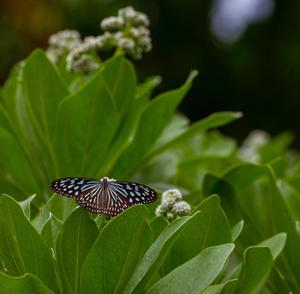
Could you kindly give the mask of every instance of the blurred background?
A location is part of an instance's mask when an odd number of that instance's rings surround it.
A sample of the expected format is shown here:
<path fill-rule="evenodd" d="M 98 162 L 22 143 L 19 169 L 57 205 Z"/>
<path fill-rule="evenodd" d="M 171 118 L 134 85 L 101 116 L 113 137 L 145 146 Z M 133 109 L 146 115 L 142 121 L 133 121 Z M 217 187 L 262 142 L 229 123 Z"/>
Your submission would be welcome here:
<path fill-rule="evenodd" d="M 96 35 L 100 33 L 99 23 L 102 18 L 115 14 L 119 8 L 130 5 L 150 16 L 153 42 L 153 51 L 144 55 L 143 59 L 135 63 L 141 81 L 148 76 L 158 74 L 163 77 L 163 82 L 158 90 L 162 91 L 179 86 L 184 80 L 191 68 L 199 69 L 199 75 L 192 89 L 179 108 L 193 121 L 200 119 L 213 112 L 228 110 L 243 111 L 244 118 L 224 129 L 225 134 L 233 136 L 239 140 L 243 140 L 252 129 L 263 129 L 274 135 L 286 130 L 292 131 L 296 136 L 294 146 L 300 147 L 300 125 L 299 121 L 300 95 L 300 0 L 285 1 L 273 0 L 205 0 L 197 1 L 187 0 L 183 1 L 175 0 L 122 1 L 116 0 L 46 0 L 29 0 L 25 1 L 15 0 L 6 1 L 0 0 L 0 84 L 4 83 L 13 64 L 24 58 L 36 47 L 46 48 L 49 35 L 63 29 L 77 29 L 83 36 Z"/>

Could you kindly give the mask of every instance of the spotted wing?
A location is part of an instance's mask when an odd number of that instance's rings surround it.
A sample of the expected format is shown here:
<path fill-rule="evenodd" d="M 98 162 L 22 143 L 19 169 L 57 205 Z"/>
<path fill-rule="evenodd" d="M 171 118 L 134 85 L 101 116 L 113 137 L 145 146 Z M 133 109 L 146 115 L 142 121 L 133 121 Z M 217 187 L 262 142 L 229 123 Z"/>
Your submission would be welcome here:
<path fill-rule="evenodd" d="M 139 184 L 130 182 L 121 182 L 113 181 L 108 184 L 106 188 L 102 186 L 95 190 L 79 198 L 76 198 L 76 202 L 90 211 L 96 213 L 103 213 L 109 216 L 116 216 L 127 208 L 135 204 L 144 204 L 154 202 L 157 198 L 157 193 L 152 189 L 144 185 Z"/>
<path fill-rule="evenodd" d="M 93 179 L 85 178 L 73 177 L 69 177 L 71 178 L 63 178 L 53 181 L 50 186 L 52 190 L 56 193 L 69 197 L 73 197 L 78 198 L 83 197 L 88 194 L 92 191 L 96 189 L 100 186 L 101 186 L 101 182 L 97 180 Z"/>
<path fill-rule="evenodd" d="M 151 188 L 145 185 L 139 184 L 139 183 L 120 181 L 114 181 L 116 182 L 111 182 L 109 185 L 110 190 L 122 200 L 128 206 L 130 206 L 136 204 L 145 204 L 154 202 L 157 198 L 157 193 Z"/>

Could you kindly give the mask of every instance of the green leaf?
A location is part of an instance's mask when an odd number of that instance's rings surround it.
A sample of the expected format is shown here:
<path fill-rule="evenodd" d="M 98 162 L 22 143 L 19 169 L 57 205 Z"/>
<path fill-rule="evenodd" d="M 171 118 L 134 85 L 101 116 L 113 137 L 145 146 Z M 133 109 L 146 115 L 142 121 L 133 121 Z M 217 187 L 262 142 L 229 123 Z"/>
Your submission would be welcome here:
<path fill-rule="evenodd" d="M 124 152 L 112 170 L 112 175 L 117 178 L 125 177 L 132 173 L 142 161 L 145 154 L 158 138 L 167 124 L 170 120 L 177 107 L 191 86 L 193 78 L 198 74 L 194 71 L 193 71 L 188 78 L 184 85 L 178 89 L 160 95 L 151 101 L 147 106 L 141 116 L 137 131 L 136 132 L 134 141 Z"/>
<path fill-rule="evenodd" d="M 31 216 L 31 205 L 32 199 L 33 201 L 36 196 L 36 194 L 33 194 L 33 195 L 20 202 L 18 202 L 18 203 L 22 209 L 26 217 L 30 220 Z"/>
<path fill-rule="evenodd" d="M 142 105 L 146 105 L 145 104 L 150 98 L 153 90 L 160 84 L 162 80 L 160 76 L 154 76 L 147 78 L 144 82 L 136 86 L 135 99 L 139 101 Z"/>
<path fill-rule="evenodd" d="M 120 120 L 120 115 L 118 111 L 115 107 L 109 90 L 103 78 L 103 71 L 99 71 L 99 73 L 85 86 L 81 90 L 66 98 L 60 103 L 57 115 L 54 139 L 57 157 L 60 163 L 61 171 L 62 176 L 69 176 L 81 174 L 92 177 L 96 175 L 101 166 L 102 159 L 110 144 L 119 126 Z"/>
<path fill-rule="evenodd" d="M 167 227 L 168 223 L 168 222 L 164 217 L 160 216 L 155 218 L 151 221 L 150 225 L 153 232 L 153 239 L 155 240 L 166 227 Z"/>
<path fill-rule="evenodd" d="M 184 228 L 171 250 L 167 260 L 166 260 L 164 269 L 167 274 L 176 267 L 182 264 L 196 255 L 204 249 L 208 247 L 231 242 L 231 229 L 227 219 L 220 205 L 219 196 L 214 195 L 202 201 L 196 209 L 199 213 L 193 217 L 193 218 Z"/>
<path fill-rule="evenodd" d="M 5 121 L 3 127 L 10 131 L 11 135 L 19 146 L 15 147 L 21 150 L 28 159 L 28 165 L 30 165 L 32 171 L 30 173 L 26 173 L 30 178 L 33 177 L 37 181 L 45 183 L 47 180 L 47 175 L 51 168 L 48 168 L 46 173 L 41 164 L 39 163 L 46 161 L 41 158 L 42 155 L 44 158 L 45 151 L 44 146 L 40 146 L 40 141 L 32 126 L 27 109 L 26 94 L 24 90 L 24 68 L 25 62 L 21 62 L 15 68 L 4 88 L 3 93 L 3 106 L 5 107 L 0 106 L 1 111 L 4 116 Z M 24 196 L 24 188 L 22 188 L 14 195 L 19 198 Z M 31 193 L 36 193 L 41 194 L 38 187 L 37 189 L 32 189 Z M 4 167 L 10 168 L 9 166 L 10 162 L 9 159 L 6 163 L 4 160 Z M 5 187 L 11 181 L 7 180 L 0 186 Z M 2 138 L 0 142 L 4 142 L 4 138 Z M 21 180 L 18 184 L 23 185 Z M 17 182 L 13 184 L 17 187 Z M 10 190 L 6 188 L 6 193 Z M 19 167 L 23 167 L 21 163 Z"/>
<path fill-rule="evenodd" d="M 0 280 L 1 294 L 10 294 L 15 293 L 30 294 L 34 293 L 35 294 L 53 294 L 55 293 L 48 288 L 35 276 L 31 274 L 26 274 L 20 277 L 16 277 L 8 276 L 3 273 L 0 272 Z"/>
<path fill-rule="evenodd" d="M 260 293 L 265 285 L 273 265 L 273 259 L 269 248 L 265 247 L 259 247 L 254 246 L 247 249 L 245 253 L 243 269 L 238 283 L 237 284 L 235 293 L 241 293 L 246 294 L 250 293 L 252 294 L 256 293 Z"/>
<path fill-rule="evenodd" d="M 63 98 L 69 94 L 57 72 L 42 50 L 36 50 L 27 58 L 24 69 L 24 88 L 27 98 L 26 102 L 28 108 L 28 112 L 34 126 L 40 129 L 40 130 L 49 140 L 54 128 L 54 121 L 53 117 L 56 112 L 58 105 Z"/>
<path fill-rule="evenodd" d="M 112 97 L 113 101 L 116 108 L 122 115 L 122 116 L 126 115 L 132 106 L 134 99 L 136 84 L 136 77 L 135 70 L 131 62 L 130 62 L 122 56 L 115 56 L 104 63 L 104 73 L 103 77 Z"/>
<path fill-rule="evenodd" d="M 50 249 L 51 247 L 54 251 L 56 247 L 56 241 L 59 234 L 63 226 L 63 223 L 50 213 L 49 219 L 47 221 L 43 227 L 42 232 L 41 230 L 41 235 Z"/>
<path fill-rule="evenodd" d="M 236 285 L 237 281 L 237 279 L 233 279 L 231 280 L 224 282 L 226 283 L 211 285 L 202 292 L 200 293 L 203 294 L 221 294 L 221 293 L 225 294 L 232 293 L 231 290 Z"/>
<path fill-rule="evenodd" d="M 244 225 L 244 220 L 242 220 L 240 221 L 234 225 L 231 231 L 232 233 L 232 241 L 236 241 L 240 235 L 243 229 Z"/>
<path fill-rule="evenodd" d="M 227 173 L 221 180 L 211 181 L 209 185 L 205 185 L 211 187 L 210 192 L 220 193 L 227 216 L 231 217 L 231 222 L 235 222 L 242 218 L 245 222 L 244 233 L 239 237 L 239 242 L 244 248 L 250 244 L 257 244 L 263 239 L 267 238 L 271 235 L 277 234 L 281 232 L 286 232 L 288 237 L 282 254 L 277 261 L 280 267 L 280 271 L 288 274 L 289 278 L 288 283 L 291 290 L 297 292 L 299 287 L 297 282 L 300 271 L 300 266 L 299 259 L 295 258 L 297 255 L 297 249 L 300 245 L 300 235 L 295 226 L 295 221 L 284 196 L 279 189 L 272 169 L 265 166 L 257 166 L 248 164 L 236 167 Z"/>
<path fill-rule="evenodd" d="M 234 244 L 225 244 L 208 248 L 204 250 L 196 256 L 175 269 L 152 286 L 147 292 L 149 294 L 160 293 L 169 294 L 183 293 L 198 294 L 210 285 L 215 280 L 222 270 L 229 256 L 234 248 Z"/>
<path fill-rule="evenodd" d="M 239 112 L 221 112 L 219 113 L 214 113 L 205 118 L 194 123 L 184 132 L 180 134 L 171 140 L 162 145 L 156 149 L 148 155 L 149 158 L 154 156 L 175 145 L 176 144 L 181 143 L 186 140 L 202 132 L 208 131 L 210 129 L 217 128 L 225 125 L 233 121 L 242 117 L 242 114 Z"/>
<path fill-rule="evenodd" d="M 197 213 L 190 217 L 183 217 L 176 220 L 166 227 L 154 242 L 148 250 L 136 268 L 131 278 L 128 283 L 124 293 L 128 294 L 131 293 L 141 293 L 151 282 L 160 266 L 163 262 L 169 251 L 175 242 L 183 228 L 197 215 Z"/>
<path fill-rule="evenodd" d="M 259 152 L 261 159 L 262 162 L 266 163 L 277 157 L 282 156 L 286 153 L 288 147 L 294 139 L 294 135 L 289 132 L 285 132 L 281 134 L 280 134 L 273 138 L 267 143 L 260 148 Z"/>
<path fill-rule="evenodd" d="M 72 212 L 77 206 L 76 202 L 69 198 L 62 196 L 54 194 L 47 202 L 38 215 L 33 219 L 32 223 L 38 232 L 41 232 L 42 229 L 49 218 L 51 213 L 59 220 L 63 223 L 66 219 Z"/>
<path fill-rule="evenodd" d="M 35 192 L 40 190 L 33 176 L 32 169 L 23 151 L 20 147 L 18 143 L 11 134 L 7 131 L 0 127 L 0 151 L 1 155 L 0 160 L 0 164 L 5 170 L 6 181 L 10 182 L 10 184 L 17 186 L 22 192 L 24 197 Z M 26 177 L 23 177 L 25 173 Z"/>
<path fill-rule="evenodd" d="M 144 219 L 148 216 L 148 210 L 143 206 L 139 205 L 130 208 L 113 219 L 104 227 L 87 257 L 83 265 L 80 278 L 81 284 L 81 293 L 122 293 L 137 264 L 151 243 L 152 239 L 152 233 Z"/>
<path fill-rule="evenodd" d="M 281 181 L 277 181 L 278 188 L 279 188 L 281 193 L 284 197 L 284 199 L 289 209 L 290 213 L 293 217 L 295 219 L 299 220 L 300 218 L 300 190 L 296 189 L 285 180 L 279 180 Z"/>
<path fill-rule="evenodd" d="M 92 219 L 89 216 L 88 212 L 82 208 L 78 208 L 67 219 L 63 225 L 63 229 L 57 243 L 57 256 L 60 274 L 62 280 L 65 293 L 78 293 L 79 289 L 80 273 L 82 266 L 86 258 L 98 235 L 98 230 L 96 225 Z M 88 281 L 89 284 L 92 281 Z"/>
<path fill-rule="evenodd" d="M 21 208 L 15 200 L 8 196 L 4 195 L 0 197 L 0 258 L 2 265 L 7 273 L 11 275 L 22 275 L 26 273 L 31 273 L 35 275 L 51 289 L 56 290 L 56 281 L 53 260 L 49 250 L 39 234 L 34 229 L 25 216 Z"/>
<path fill-rule="evenodd" d="M 285 233 L 280 233 L 264 241 L 259 244 L 260 246 L 264 246 L 269 248 L 273 258 L 274 261 L 282 251 L 285 245 L 287 237 L 287 234 Z"/>

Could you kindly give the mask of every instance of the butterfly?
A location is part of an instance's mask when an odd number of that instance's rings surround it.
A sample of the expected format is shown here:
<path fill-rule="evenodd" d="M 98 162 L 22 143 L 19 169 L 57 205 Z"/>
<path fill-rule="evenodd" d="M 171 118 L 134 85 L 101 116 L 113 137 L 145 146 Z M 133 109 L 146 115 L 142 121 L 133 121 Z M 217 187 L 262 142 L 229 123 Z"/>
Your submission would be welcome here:
<path fill-rule="evenodd" d="M 157 199 L 157 193 L 148 186 L 133 182 L 123 181 L 118 181 L 105 177 L 98 180 L 87 178 L 71 177 L 69 178 L 63 178 L 53 181 L 50 186 L 53 191 L 59 194 L 69 197 L 74 198 L 77 203 L 89 211 L 95 213 L 102 213 L 111 217 L 117 215 L 129 207 L 136 204 L 145 204 L 153 202 Z"/>

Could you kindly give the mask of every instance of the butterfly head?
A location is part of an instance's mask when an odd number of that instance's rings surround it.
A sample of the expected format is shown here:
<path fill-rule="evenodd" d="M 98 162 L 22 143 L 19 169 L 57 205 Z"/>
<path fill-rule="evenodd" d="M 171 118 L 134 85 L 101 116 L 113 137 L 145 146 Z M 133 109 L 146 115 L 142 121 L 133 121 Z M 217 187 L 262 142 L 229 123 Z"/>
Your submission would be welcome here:
<path fill-rule="evenodd" d="M 100 183 L 101 182 L 105 184 L 108 184 L 106 183 L 117 181 L 115 179 L 106 177 L 104 177 L 100 179 Z"/>

